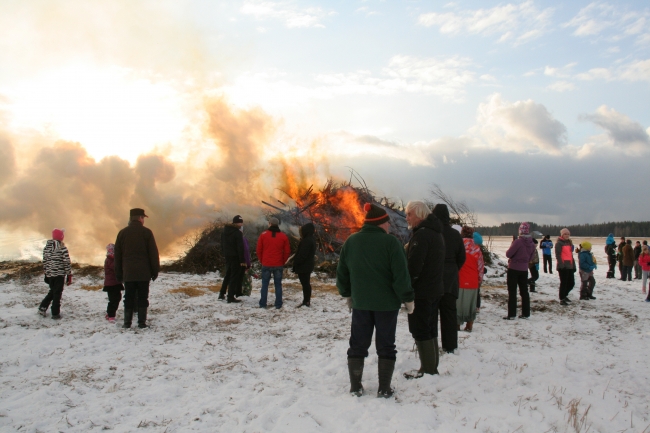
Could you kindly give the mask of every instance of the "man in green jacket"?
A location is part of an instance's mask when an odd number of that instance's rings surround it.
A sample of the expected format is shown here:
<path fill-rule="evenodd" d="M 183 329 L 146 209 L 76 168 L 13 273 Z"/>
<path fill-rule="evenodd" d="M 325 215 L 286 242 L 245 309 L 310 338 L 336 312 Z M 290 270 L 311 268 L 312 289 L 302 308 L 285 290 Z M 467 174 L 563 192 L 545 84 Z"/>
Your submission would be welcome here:
<path fill-rule="evenodd" d="M 341 296 L 345 297 L 352 314 L 351 336 L 349 341 L 348 364 L 351 386 L 350 393 L 359 397 L 364 393 L 361 382 L 365 358 L 372 341 L 372 333 L 376 330 L 375 343 L 378 359 L 379 386 L 377 396 L 387 398 L 393 395 L 391 383 L 396 358 L 395 339 L 398 313 L 402 303 L 405 303 L 409 315 L 414 311 L 414 293 L 411 284 L 405 252 L 399 240 L 388 233 L 390 227 L 389 217 L 383 208 L 369 203 L 364 206 L 366 216 L 362 229 L 348 238 L 342 248 L 337 269 L 337 287 Z"/>

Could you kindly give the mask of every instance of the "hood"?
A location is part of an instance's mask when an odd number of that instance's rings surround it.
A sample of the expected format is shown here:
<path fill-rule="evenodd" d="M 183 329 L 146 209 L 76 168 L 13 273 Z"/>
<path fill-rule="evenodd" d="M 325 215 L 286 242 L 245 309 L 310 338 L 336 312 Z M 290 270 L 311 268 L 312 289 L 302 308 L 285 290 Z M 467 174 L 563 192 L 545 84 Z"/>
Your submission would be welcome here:
<path fill-rule="evenodd" d="M 607 237 L 606 242 L 607 245 L 614 244 L 615 244 L 615 240 L 614 239 L 613 234 L 611 234 Z"/>
<path fill-rule="evenodd" d="M 446 204 L 436 204 L 433 209 L 432 212 L 443 224 L 448 225 L 449 225 L 450 221 L 450 216 L 448 208 Z"/>
<path fill-rule="evenodd" d="M 224 229 L 224 233 L 229 234 L 231 234 L 235 232 L 240 232 L 239 227 L 238 227 L 233 224 L 225 224 Z"/>
<path fill-rule="evenodd" d="M 315 227 L 313 223 L 308 223 L 302 226 L 301 225 L 300 232 L 302 237 L 305 238 L 311 236 L 315 233 Z"/>
<path fill-rule="evenodd" d="M 414 232 L 421 228 L 425 227 L 433 230 L 437 232 L 441 233 L 443 229 L 443 226 L 440 220 L 433 214 L 429 214 L 426 219 L 420 222 L 417 227 L 414 228 Z"/>

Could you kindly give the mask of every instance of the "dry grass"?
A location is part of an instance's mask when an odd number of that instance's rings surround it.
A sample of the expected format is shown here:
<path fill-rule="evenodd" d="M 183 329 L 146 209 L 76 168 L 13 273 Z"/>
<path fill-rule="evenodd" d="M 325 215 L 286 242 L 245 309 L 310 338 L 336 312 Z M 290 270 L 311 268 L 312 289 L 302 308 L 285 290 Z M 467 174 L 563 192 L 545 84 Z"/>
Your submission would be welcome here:
<path fill-rule="evenodd" d="M 187 286 L 183 287 L 169 290 L 169 293 L 182 293 L 188 296 L 189 297 L 196 297 L 205 295 L 206 293 L 205 291 L 201 290 L 197 287 L 190 286 Z"/>
<path fill-rule="evenodd" d="M 102 290 L 104 286 L 102 285 L 90 285 L 82 284 L 79 288 L 79 289 L 89 291 L 97 291 Z"/>

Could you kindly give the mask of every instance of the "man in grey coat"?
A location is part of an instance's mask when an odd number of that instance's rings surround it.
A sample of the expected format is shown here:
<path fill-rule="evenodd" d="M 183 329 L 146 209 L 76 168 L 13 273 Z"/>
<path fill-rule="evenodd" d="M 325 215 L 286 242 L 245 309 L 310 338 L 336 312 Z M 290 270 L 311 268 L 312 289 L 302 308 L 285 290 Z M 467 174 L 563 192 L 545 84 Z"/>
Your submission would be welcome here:
<path fill-rule="evenodd" d="M 152 231 L 144 226 L 145 210 L 138 208 L 130 209 L 130 220 L 128 226 L 119 232 L 116 239 L 114 255 L 115 261 L 115 274 L 118 281 L 124 283 L 125 290 L 124 303 L 124 321 L 123 328 L 131 328 L 134 309 L 138 308 L 138 328 L 146 328 L 149 288 L 149 281 L 155 281 L 158 276 L 160 265 L 158 249 Z"/>

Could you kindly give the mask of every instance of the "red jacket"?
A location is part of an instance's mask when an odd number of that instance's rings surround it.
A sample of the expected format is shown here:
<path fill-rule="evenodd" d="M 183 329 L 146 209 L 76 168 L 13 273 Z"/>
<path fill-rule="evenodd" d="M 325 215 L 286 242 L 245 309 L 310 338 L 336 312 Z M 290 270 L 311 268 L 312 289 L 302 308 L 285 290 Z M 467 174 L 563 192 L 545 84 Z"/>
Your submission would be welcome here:
<path fill-rule="evenodd" d="M 265 267 L 283 267 L 290 255 L 290 249 L 288 237 L 283 233 L 279 229 L 277 226 L 271 226 L 268 230 L 264 231 L 259 237 L 256 250 L 259 262 Z"/>
<path fill-rule="evenodd" d="M 650 271 L 650 254 L 646 255 L 645 254 L 641 254 L 638 259 L 638 263 L 639 263 L 644 271 Z"/>
<path fill-rule="evenodd" d="M 459 288 L 464 289 L 478 289 L 482 282 L 484 267 L 483 255 L 479 247 L 475 244 L 473 240 L 468 238 L 463 238 L 466 254 L 466 260 L 459 272 Z"/>

